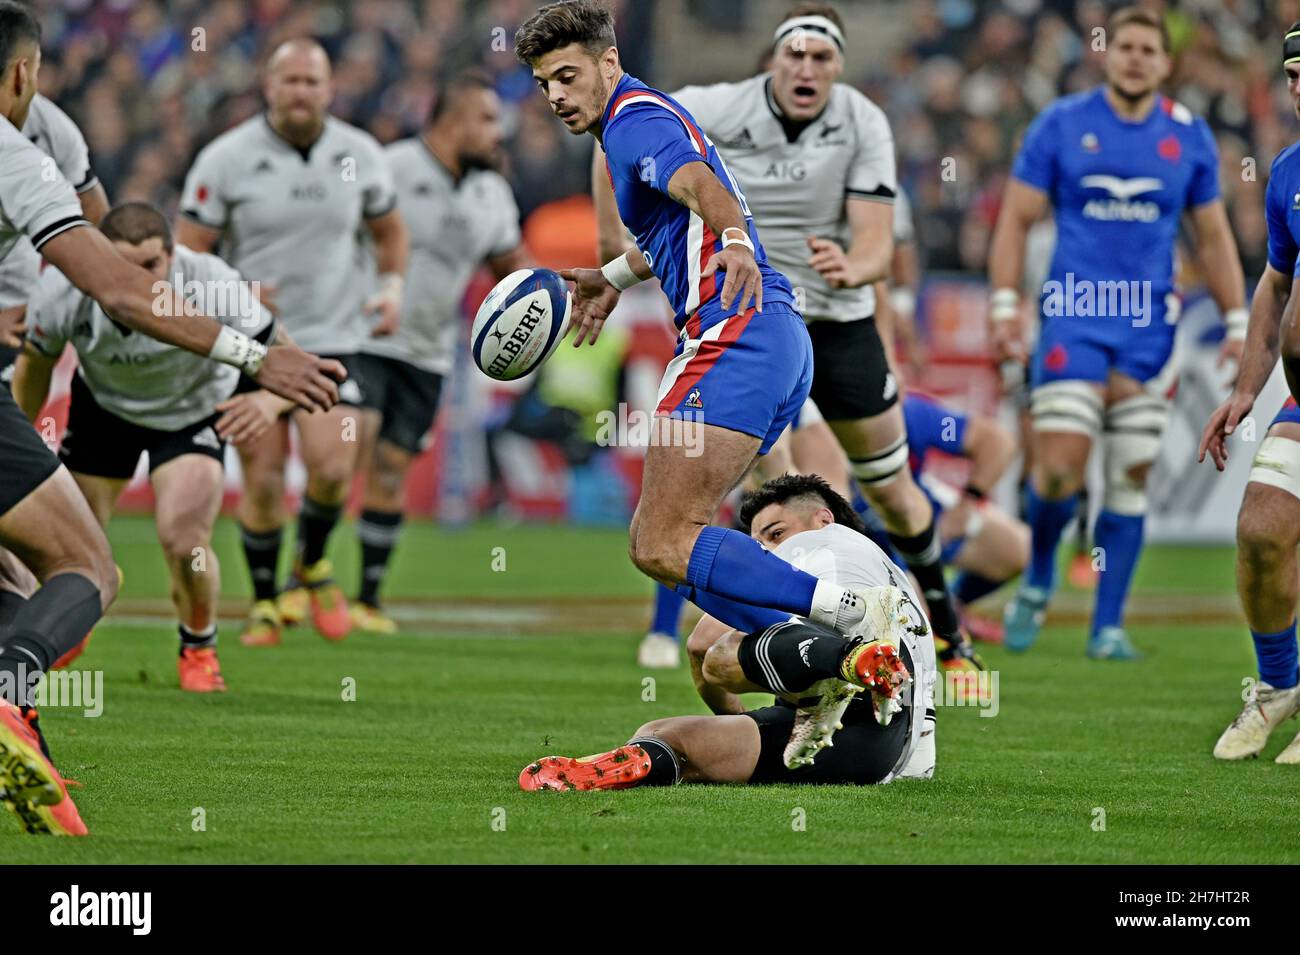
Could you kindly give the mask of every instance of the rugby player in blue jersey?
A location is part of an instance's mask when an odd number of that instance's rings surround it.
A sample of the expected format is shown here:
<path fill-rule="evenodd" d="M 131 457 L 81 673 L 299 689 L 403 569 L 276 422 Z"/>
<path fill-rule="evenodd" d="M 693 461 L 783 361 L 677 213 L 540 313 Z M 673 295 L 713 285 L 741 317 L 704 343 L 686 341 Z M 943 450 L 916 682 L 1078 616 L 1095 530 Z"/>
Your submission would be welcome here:
<path fill-rule="evenodd" d="M 1043 317 L 1040 337 L 1030 364 L 1033 463 L 1027 493 L 1027 518 L 1033 534 L 1031 563 L 1018 593 L 1006 609 L 1006 647 L 1023 652 L 1037 638 L 1055 582 L 1056 549 L 1063 529 L 1073 517 L 1089 454 L 1099 438 L 1105 461 L 1102 508 L 1095 525 L 1095 544 L 1105 555 L 1086 653 L 1097 659 L 1133 659 L 1139 656 L 1123 628 L 1124 603 L 1141 548 L 1147 504 L 1146 480 L 1166 424 L 1173 382 L 1169 365 L 1178 307 L 1174 284 L 1175 244 L 1181 218 L 1187 213 L 1210 292 L 1227 319 L 1228 334 L 1220 361 L 1240 357 L 1247 318 L 1242 270 L 1219 191 L 1217 148 L 1206 122 L 1157 90 L 1171 71 L 1168 36 L 1160 16 L 1134 7 L 1115 12 L 1106 28 L 1105 83 L 1098 88 L 1064 97 L 1044 110 L 1028 128 L 1007 185 L 989 256 L 993 346 L 998 361 L 1026 362 L 1018 298 L 1028 228 L 1050 211 L 1058 233 L 1050 274 L 1038 303 Z"/>
<path fill-rule="evenodd" d="M 1294 397 L 1289 398 L 1275 417 L 1257 451 L 1240 510 L 1237 529 L 1236 585 L 1256 653 L 1258 676 L 1243 692 L 1244 707 L 1217 740 L 1212 754 L 1222 760 L 1238 760 L 1256 756 L 1264 749 L 1273 730 L 1300 711 L 1300 649 L 1297 645 L 1296 608 L 1300 587 L 1296 548 L 1300 545 L 1300 410 Z M 1226 441 L 1247 416 L 1282 355 L 1285 366 L 1300 359 L 1295 312 L 1300 303 L 1293 294 L 1293 277 L 1300 269 L 1300 142 L 1282 151 L 1272 163 L 1265 199 L 1269 260 L 1252 296 L 1250 322 L 1240 373 L 1232 393 L 1210 418 L 1200 443 L 1199 461 L 1209 453 L 1220 471 L 1224 469 L 1228 455 Z M 1300 23 L 1291 25 L 1283 40 L 1283 66 L 1294 111 L 1300 119 Z M 1279 764 L 1300 764 L 1300 734 L 1274 758 Z M 1287 369 L 1294 394 L 1297 380 L 1293 368 Z"/>
<path fill-rule="evenodd" d="M 657 440 L 647 450 L 641 497 L 630 527 L 630 559 L 648 576 L 680 590 L 706 612 L 754 638 L 766 628 L 795 614 L 861 640 L 858 646 L 897 660 L 892 643 L 879 647 L 881 634 L 866 632 L 881 594 L 859 593 L 792 567 L 742 532 L 711 525 L 719 505 L 760 454 L 766 453 L 806 401 L 812 378 L 812 347 L 789 282 L 769 264 L 743 195 L 711 142 L 681 103 L 622 72 L 610 12 L 593 0 L 575 0 L 544 6 L 516 32 L 515 53 L 529 68 L 553 111 L 572 135 L 591 133 L 602 145 L 620 217 L 636 245 L 601 268 L 562 271 L 573 283 L 573 346 L 594 339 L 625 288 L 656 275 L 673 309 L 680 342 L 660 384 L 656 413 L 659 422 L 696 429 L 695 441 Z M 764 651 L 777 656 L 798 656 L 798 637 L 783 631 Z"/>

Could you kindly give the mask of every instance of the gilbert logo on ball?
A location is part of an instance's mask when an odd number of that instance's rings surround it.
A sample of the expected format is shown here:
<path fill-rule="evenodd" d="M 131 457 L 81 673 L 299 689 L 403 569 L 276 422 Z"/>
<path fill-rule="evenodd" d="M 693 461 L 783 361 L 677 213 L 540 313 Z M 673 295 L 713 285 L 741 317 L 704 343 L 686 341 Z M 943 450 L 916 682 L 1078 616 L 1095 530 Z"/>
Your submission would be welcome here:
<path fill-rule="evenodd" d="M 564 335 L 570 318 L 571 299 L 567 284 L 555 271 L 539 268 L 518 270 L 505 278 L 492 290 L 478 310 L 472 327 L 471 346 L 474 361 L 486 375 L 497 380 L 514 380 L 534 370 L 551 355 Z"/>

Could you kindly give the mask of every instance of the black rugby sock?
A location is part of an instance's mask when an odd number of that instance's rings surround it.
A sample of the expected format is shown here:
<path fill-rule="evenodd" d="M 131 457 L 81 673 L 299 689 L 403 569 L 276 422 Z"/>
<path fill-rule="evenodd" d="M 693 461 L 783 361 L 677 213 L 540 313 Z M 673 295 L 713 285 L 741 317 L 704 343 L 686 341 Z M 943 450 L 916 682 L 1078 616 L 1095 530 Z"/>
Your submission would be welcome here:
<path fill-rule="evenodd" d="M 359 602 L 374 607 L 379 607 L 379 593 L 386 575 L 389 562 L 397 541 L 403 519 L 403 512 L 390 512 L 367 508 L 363 511 L 357 524 L 357 532 L 361 543 L 362 559 L 361 579 L 358 595 Z"/>
<path fill-rule="evenodd" d="M 241 538 L 254 592 L 254 599 L 258 601 L 274 600 L 277 594 L 276 573 L 283 532 L 280 527 L 269 531 L 254 531 L 241 524 Z"/>
<path fill-rule="evenodd" d="M 29 702 L 28 695 L 36 680 L 61 657 L 83 640 L 102 615 L 101 598 L 98 588 L 85 576 L 73 572 L 52 576 L 16 612 L 0 653 L 0 695 L 9 702 L 22 706 Z"/>
<path fill-rule="evenodd" d="M 654 737 L 638 737 L 628 741 L 628 746 L 640 746 L 651 759 L 651 768 L 648 774 L 637 784 L 641 786 L 668 786 L 677 784 L 680 780 L 682 771 L 681 760 L 673 749 L 666 742 Z"/>
<path fill-rule="evenodd" d="M 815 625 L 786 621 L 745 636 L 738 647 L 738 660 L 747 680 L 778 694 L 795 694 L 803 692 L 821 679 L 840 677 L 840 664 L 851 642 L 833 631 Z"/>
<path fill-rule="evenodd" d="M 895 549 L 905 562 L 919 584 L 928 607 L 930 623 L 936 635 L 952 641 L 959 635 L 959 626 L 954 604 L 944 576 L 940 544 L 934 519 L 920 534 L 911 537 L 890 533 L 889 538 Z"/>
<path fill-rule="evenodd" d="M 324 504 L 304 495 L 299 516 L 299 541 L 301 566 L 309 567 L 324 558 L 327 539 L 338 520 L 342 509 L 342 504 Z"/>

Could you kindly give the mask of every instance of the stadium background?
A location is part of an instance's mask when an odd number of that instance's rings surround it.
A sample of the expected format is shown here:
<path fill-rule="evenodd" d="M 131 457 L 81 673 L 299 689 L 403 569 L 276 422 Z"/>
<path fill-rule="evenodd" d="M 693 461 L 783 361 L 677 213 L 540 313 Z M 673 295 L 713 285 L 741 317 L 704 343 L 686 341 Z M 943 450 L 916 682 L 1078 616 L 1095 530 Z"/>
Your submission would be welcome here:
<path fill-rule="evenodd" d="M 589 140 L 565 134 L 509 50 L 515 26 L 540 4 L 527 0 L 371 0 L 363 3 L 215 0 L 36 0 L 46 34 L 42 86 L 84 129 L 95 168 L 113 201 L 147 199 L 173 215 L 185 173 L 199 147 L 260 108 L 259 65 L 275 42 L 307 33 L 324 41 L 335 64 L 334 114 L 389 142 L 418 132 L 443 76 L 472 64 L 490 71 L 506 106 L 505 171 L 515 189 L 530 250 L 543 265 L 594 264 L 594 231 L 587 197 Z M 983 277 L 987 248 L 1011 156 L 1024 126 L 1052 97 L 1099 83 L 1101 72 L 1092 39 L 1111 5 L 1089 0 L 842 2 L 850 42 L 844 77 L 882 106 L 894 127 L 901 183 L 913 200 L 923 275 L 917 315 L 929 354 L 910 384 L 971 409 L 997 411 L 996 382 L 985 355 Z M 639 449 L 596 447 L 594 413 L 623 399 L 631 409 L 648 407 L 670 343 L 662 300 L 651 287 L 626 296 L 615 334 L 607 334 L 599 354 L 559 355 L 537 381 L 494 387 L 466 361 L 454 374 L 432 446 L 408 484 L 412 509 L 452 523 L 485 514 L 615 525 L 625 521 L 638 493 Z M 1222 189 L 1250 282 L 1265 263 L 1263 192 L 1270 159 L 1293 138 L 1294 125 L 1276 57 L 1277 37 L 1300 13 L 1300 1 L 1195 0 L 1151 5 L 1163 10 L 1174 42 L 1176 70 L 1165 90 L 1208 119 L 1220 144 Z M 1226 480 L 1191 462 L 1200 425 L 1223 393 L 1225 374 L 1213 366 L 1219 331 L 1214 307 L 1187 266 L 1179 350 L 1182 384 L 1157 475 L 1150 532 L 1152 538 L 1229 541 L 1250 455 L 1237 455 Z M 619 35 L 638 39 L 620 48 L 627 70 L 664 89 L 750 75 L 786 2 L 776 0 L 614 0 Z M 1257 407 L 1259 436 L 1285 391 L 1276 380 Z M 148 489 L 138 481 L 124 503 L 147 507 Z M 465 298 L 470 315 L 489 284 L 481 279 Z M 231 497 L 237 490 L 238 466 L 230 467 Z M 51 411 L 61 417 L 57 390 Z"/>

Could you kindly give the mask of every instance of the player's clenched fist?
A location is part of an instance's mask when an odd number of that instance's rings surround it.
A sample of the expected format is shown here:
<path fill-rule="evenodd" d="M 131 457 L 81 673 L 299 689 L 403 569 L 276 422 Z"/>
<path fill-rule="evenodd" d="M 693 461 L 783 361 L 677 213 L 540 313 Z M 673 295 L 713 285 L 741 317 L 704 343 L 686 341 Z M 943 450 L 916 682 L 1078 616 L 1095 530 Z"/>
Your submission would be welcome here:
<path fill-rule="evenodd" d="M 290 342 L 271 346 L 259 369 L 253 377 L 262 387 L 291 401 L 309 411 L 326 411 L 338 402 L 338 384 L 348 377 L 344 366 L 336 360 L 322 358 L 304 351 Z"/>
<path fill-rule="evenodd" d="M 604 324 L 618 302 L 621 293 L 613 286 L 600 269 L 577 268 L 558 271 L 561 277 L 574 283 L 570 328 L 574 333 L 573 345 L 578 348 L 585 340 L 594 345 Z"/>

